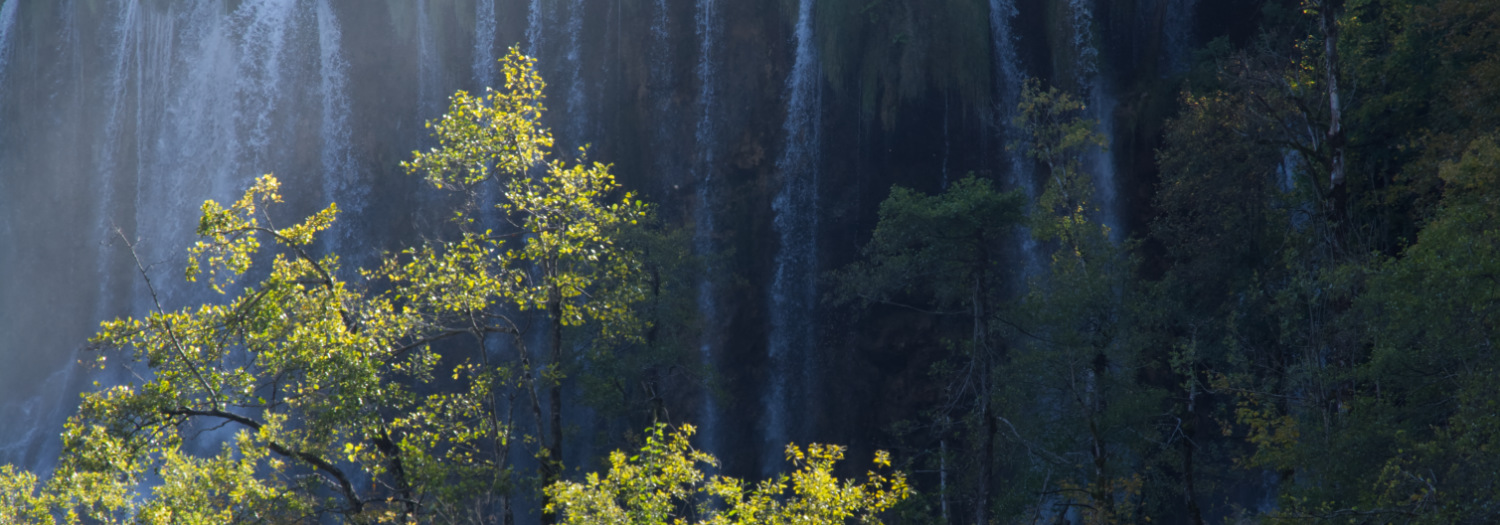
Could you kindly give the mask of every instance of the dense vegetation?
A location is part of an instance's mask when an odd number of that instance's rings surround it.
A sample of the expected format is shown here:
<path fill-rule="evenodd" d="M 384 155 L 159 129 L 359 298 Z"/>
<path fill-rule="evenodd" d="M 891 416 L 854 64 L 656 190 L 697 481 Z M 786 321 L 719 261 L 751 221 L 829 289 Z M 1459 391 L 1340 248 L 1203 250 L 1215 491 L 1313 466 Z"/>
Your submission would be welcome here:
<path fill-rule="evenodd" d="M 187 273 L 227 299 L 105 323 L 94 341 L 102 353 L 134 362 L 141 381 L 88 392 L 64 432 L 65 453 L 51 477 L 0 469 L 0 523 L 505 522 L 539 499 L 548 519 L 576 523 L 840 523 L 854 519 L 930 523 L 1052 522 L 1099 523 L 1490 523 L 1500 521 L 1500 360 L 1493 345 L 1500 327 L 1500 16 L 1498 0 L 1309 0 L 1266 2 L 1253 39 L 1211 41 L 1198 52 L 1156 149 L 1157 181 L 1142 232 L 1106 228 L 1084 159 L 1108 145 L 1077 94 L 1029 81 L 1013 115 L 1030 140 L 1018 145 L 1040 180 L 1034 199 L 978 173 L 933 194 L 894 186 L 856 262 L 827 274 L 828 306 L 856 313 L 899 308 L 933 326 L 928 389 L 941 393 L 924 411 L 883 430 L 896 454 L 878 453 L 863 481 L 845 480 L 840 446 L 787 446 L 790 474 L 757 483 L 714 473 L 716 459 L 691 447 L 692 426 L 670 428 L 664 399 L 630 393 L 669 367 L 693 368 L 695 262 L 679 232 L 616 183 L 608 165 L 557 159 L 541 119 L 542 81 L 524 56 L 506 58 L 504 90 L 455 95 L 447 114 L 429 124 L 439 145 L 402 165 L 450 194 L 454 216 L 438 237 L 388 257 L 376 268 L 344 269 L 317 239 L 339 213 L 336 205 L 285 228 L 271 222 L 279 184 L 267 175 L 234 204 L 205 203 Z M 564 377 L 590 392 L 583 397 L 641 429 L 638 453 L 609 455 L 606 472 L 569 480 L 564 467 Z M 906 66 L 850 58 L 882 83 Z M 955 41 L 979 40 L 977 17 L 962 17 Z M 942 74 L 960 77 L 974 57 L 950 55 Z M 882 37 L 891 29 L 873 17 L 848 27 Z M 831 55 L 855 57 L 862 48 L 829 46 Z"/>
<path fill-rule="evenodd" d="M 1043 261 L 983 259 L 989 228 L 1015 222 L 1015 217 L 989 211 L 985 199 L 1000 199 L 984 181 L 964 181 L 933 197 L 894 189 L 861 262 L 839 274 L 841 297 L 965 320 L 949 332 L 950 356 L 932 372 L 947 398 L 928 415 L 897 428 L 917 454 L 916 469 L 943 470 L 938 491 L 926 490 L 916 505 L 947 521 L 1202 522 L 1487 523 L 1500 519 L 1495 376 L 1500 283 L 1497 140 L 1500 4 L 1492 1 L 1325 0 L 1265 3 L 1258 35 L 1240 45 L 1225 38 L 1208 43 L 1182 82 L 1177 114 L 1168 121 L 1156 157 L 1159 174 L 1145 230 L 1117 243 L 1097 225 L 1087 178 L 1077 176 L 1077 160 L 1095 139 L 1066 114 L 1082 108 L 1067 95 L 1030 88 L 1019 111 L 1045 189 L 1022 225 L 1037 242 Z"/>

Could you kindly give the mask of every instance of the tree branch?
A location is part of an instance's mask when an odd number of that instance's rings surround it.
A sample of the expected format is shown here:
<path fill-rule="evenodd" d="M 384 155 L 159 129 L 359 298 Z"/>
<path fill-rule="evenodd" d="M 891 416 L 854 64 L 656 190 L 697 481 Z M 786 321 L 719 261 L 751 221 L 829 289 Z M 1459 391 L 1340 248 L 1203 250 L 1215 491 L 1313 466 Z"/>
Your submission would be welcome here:
<path fill-rule="evenodd" d="M 267 440 L 267 447 L 274 452 L 285 457 L 299 459 L 309 464 L 336 483 L 351 507 L 351 511 L 356 514 L 363 511 L 364 501 L 358 496 L 348 478 L 341 469 L 329 462 L 313 454 L 294 450 L 277 442 Z M 254 430 L 259 431 L 262 427 L 261 423 L 247 417 L 215 409 L 209 410 L 198 410 L 183 407 L 175 409 L 161 409 L 161 413 L 170 416 L 213 417 L 236 423 Z"/>

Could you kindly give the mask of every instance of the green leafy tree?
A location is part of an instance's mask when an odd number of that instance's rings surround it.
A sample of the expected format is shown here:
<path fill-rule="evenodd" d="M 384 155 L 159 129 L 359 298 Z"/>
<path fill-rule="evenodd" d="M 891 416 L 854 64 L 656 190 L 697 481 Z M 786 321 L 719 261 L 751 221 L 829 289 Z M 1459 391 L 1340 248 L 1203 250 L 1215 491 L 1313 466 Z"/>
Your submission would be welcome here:
<path fill-rule="evenodd" d="M 1493 379 L 1500 366 L 1493 347 L 1500 334 L 1500 209 L 1500 146 L 1491 135 L 1474 141 L 1461 159 L 1443 165 L 1440 175 L 1446 186 L 1439 211 L 1412 246 L 1399 257 L 1385 261 L 1359 302 L 1373 346 L 1370 360 L 1359 369 L 1365 385 L 1380 385 L 1350 401 L 1347 432 L 1391 436 L 1392 446 L 1382 451 L 1379 479 L 1360 489 L 1363 495 L 1349 506 L 1383 512 L 1419 523 L 1487 523 L 1500 517 L 1493 504 L 1500 495 L 1493 473 L 1500 467 L 1494 452 L 1500 444 L 1500 422 L 1495 409 L 1500 397 Z"/>
<path fill-rule="evenodd" d="M 592 323 L 604 340 L 638 339 L 643 325 L 634 307 L 650 294 L 642 256 L 637 247 L 624 244 L 625 232 L 650 219 L 650 207 L 629 193 L 622 194 L 607 164 L 545 160 L 553 143 L 550 131 L 540 126 L 544 82 L 532 67 L 532 61 L 514 48 L 504 61 L 507 90 L 473 98 L 462 91 L 453 97 L 448 114 L 429 125 L 439 144 L 429 152 L 417 152 L 402 166 L 439 187 L 464 192 L 472 203 L 484 184 L 499 185 L 498 209 L 508 221 L 509 231 L 466 231 L 452 249 L 409 250 L 410 262 L 392 272 L 395 282 L 412 284 L 414 297 L 434 285 L 457 294 L 433 306 L 474 317 L 489 314 L 496 306 L 505 307 L 493 329 L 519 335 L 521 327 L 504 312 L 542 311 L 547 332 L 544 364 L 534 365 L 521 337 L 514 340 L 523 353 L 524 379 L 547 390 L 547 414 L 541 413 L 541 402 L 532 404 L 539 437 L 546 436 L 542 455 L 544 485 L 556 481 L 563 467 L 562 383 L 566 354 L 563 329 Z M 467 269 L 454 281 L 429 278 L 444 273 L 456 256 Z M 520 237 L 519 247 L 505 244 Z M 468 225 L 476 219 L 459 216 Z"/>
<path fill-rule="evenodd" d="M 142 367 L 140 382 L 88 392 L 64 431 L 64 454 L 52 481 L 40 487 L 30 474 L 6 471 L 0 480 L 19 494 L 5 501 L 4 515 L 153 523 L 315 522 L 330 514 L 351 522 L 494 522 L 509 514 L 515 479 L 507 459 L 522 437 L 513 420 L 514 407 L 528 403 L 535 417 L 544 481 L 560 473 L 562 328 L 590 324 L 600 345 L 639 337 L 638 303 L 648 294 L 640 256 L 625 235 L 650 219 L 649 206 L 620 191 L 606 165 L 549 161 L 551 137 L 539 123 L 542 83 L 529 59 L 514 51 L 503 61 L 506 89 L 478 98 L 459 92 L 445 117 L 432 123 L 441 146 L 404 164 L 439 186 L 462 189 L 492 183 L 510 230 L 477 232 L 469 209 L 456 214 L 456 239 L 410 249 L 346 282 L 336 254 L 317 254 L 317 235 L 332 224 L 339 209 L 333 205 L 292 226 L 276 228 L 267 207 L 281 200 L 276 178 L 263 176 L 233 205 L 205 202 L 186 274 L 189 281 L 204 281 L 229 300 L 173 311 L 159 304 L 146 316 L 105 322 L 93 342 L 104 350 L 120 350 Z M 523 316 L 537 311 L 546 322 L 548 362 L 533 363 Z M 520 359 L 498 361 L 485 344 L 491 336 L 510 336 Z M 543 418 L 539 389 L 549 389 L 551 418 Z M 248 285 L 236 282 L 264 265 L 263 277 Z M 143 484 L 147 472 L 159 476 L 160 484 Z M 217 440 L 218 454 L 197 453 Z"/>
<path fill-rule="evenodd" d="M 840 479 L 833 474 L 837 462 L 843 459 L 843 447 L 812 444 L 805 450 L 792 444 L 787 447 L 787 458 L 797 469 L 790 474 L 753 484 L 736 478 L 708 474 L 704 470 L 718 466 L 715 457 L 693 449 L 688 441 L 695 429 L 687 424 L 668 433 L 665 425 L 659 424 L 647 432 L 645 445 L 633 456 L 617 450 L 610 454 L 608 474 L 590 473 L 583 482 L 560 481 L 546 489 L 552 500 L 546 510 L 560 514 L 566 524 L 630 524 L 634 525 L 687 524 L 721 525 L 806 524 L 837 525 L 854 521 L 879 524 L 879 515 L 911 494 L 903 473 L 868 472 L 864 483 Z M 879 451 L 873 461 L 876 468 L 890 469 L 888 454 Z"/>
<path fill-rule="evenodd" d="M 992 322 L 1010 270 L 1000 247 L 1013 238 L 1024 209 L 1024 196 L 1018 191 L 1000 192 L 990 181 L 970 175 L 957 181 L 939 195 L 928 195 L 896 185 L 880 207 L 878 224 L 863 252 L 865 258 L 836 273 L 838 297 L 858 301 L 864 305 L 885 304 L 944 317 L 966 318 L 971 328 L 960 360 L 965 361 L 943 379 L 957 385 L 945 393 L 950 402 L 936 415 L 938 440 L 946 444 L 949 421 L 968 421 L 977 465 L 975 489 L 980 522 L 986 521 L 993 479 L 992 464 L 997 430 L 991 403 L 995 387 L 989 371 L 1004 360 L 1003 347 L 991 340 Z M 938 466 L 947 475 L 945 463 Z"/>
<path fill-rule="evenodd" d="M 1086 523 L 1108 523 L 1137 520 L 1141 478 L 1135 467 L 1142 438 L 1155 434 L 1148 416 L 1159 393 L 1138 383 L 1132 371 L 1138 367 L 1136 348 L 1129 331 L 1140 293 L 1131 285 L 1135 264 L 1129 253 L 1130 245 L 1113 242 L 1095 204 L 1092 176 L 1081 167 L 1087 154 L 1106 145 L 1095 121 L 1082 118 L 1086 106 L 1074 96 L 1031 80 L 1023 91 L 1016 124 L 1032 134 L 1027 153 L 1043 168 L 1044 186 L 1028 223 L 1048 261 L 1040 274 L 1028 277 L 1027 289 L 1011 309 L 992 320 L 1007 336 L 1013 358 L 991 370 L 1001 388 L 995 392 L 996 416 L 1026 453 L 999 457 L 1012 472 L 1033 513 L 1054 505 L 1075 508 Z"/>

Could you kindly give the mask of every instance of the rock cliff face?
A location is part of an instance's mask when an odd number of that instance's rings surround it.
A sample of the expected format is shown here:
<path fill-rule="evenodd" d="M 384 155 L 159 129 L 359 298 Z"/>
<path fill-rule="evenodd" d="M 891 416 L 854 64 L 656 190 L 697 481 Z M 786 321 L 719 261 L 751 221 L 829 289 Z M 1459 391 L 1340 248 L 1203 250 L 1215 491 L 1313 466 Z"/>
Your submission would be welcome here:
<path fill-rule="evenodd" d="M 935 350 L 922 345 L 941 327 L 910 323 L 897 311 L 854 317 L 824 305 L 820 275 L 855 258 L 892 183 L 934 192 L 970 171 L 1029 189 L 1033 174 L 1011 149 L 1019 133 L 1008 123 L 1021 81 L 1034 76 L 1084 96 L 1113 144 L 1089 164 L 1106 198 L 1104 218 L 1126 234 L 1138 230 L 1153 176 L 1152 151 L 1175 96 L 1172 75 L 1184 70 L 1194 43 L 1237 27 L 1221 10 L 1255 10 L 1250 0 L 1209 7 L 1187 0 L 784 0 L 386 0 L 5 0 L 0 10 L 0 245 L 0 346 L 1 460 L 46 467 L 52 436 L 76 389 L 95 378 L 72 363 L 97 320 L 144 309 L 140 280 L 115 228 L 131 240 L 170 303 L 194 300 L 174 283 L 199 202 L 230 197 L 258 174 L 275 171 L 291 188 L 293 214 L 334 199 L 350 211 L 332 243 L 351 263 L 367 262 L 439 221 L 440 200 L 396 165 L 427 142 L 421 121 L 441 113 L 451 92 L 499 82 L 488 60 L 514 44 L 538 57 L 548 85 L 550 120 L 563 152 L 590 143 L 589 157 L 614 163 L 623 183 L 658 202 L 667 221 L 695 225 L 695 249 L 715 262 L 697 300 L 706 322 L 699 354 L 722 374 L 725 397 L 709 398 L 693 385 L 673 385 L 678 418 L 712 422 L 706 434 L 736 472 L 766 471 L 784 440 L 852 442 L 861 456 L 886 424 L 909 416 L 935 395 L 925 378 Z M 1024 269 L 1028 250 L 1020 240 L 1007 251 Z"/>

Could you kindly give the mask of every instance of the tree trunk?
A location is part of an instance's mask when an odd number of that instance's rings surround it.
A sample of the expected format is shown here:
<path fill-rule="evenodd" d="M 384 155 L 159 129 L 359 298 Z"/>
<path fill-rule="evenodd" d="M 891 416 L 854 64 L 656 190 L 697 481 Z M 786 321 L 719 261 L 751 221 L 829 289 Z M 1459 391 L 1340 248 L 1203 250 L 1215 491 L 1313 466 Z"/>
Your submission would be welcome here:
<path fill-rule="evenodd" d="M 1088 425 L 1092 443 L 1092 456 L 1094 467 L 1094 491 L 1092 495 L 1098 508 L 1098 523 L 1108 523 L 1114 520 L 1115 514 L 1113 480 L 1109 478 L 1107 445 L 1097 421 L 1105 414 L 1107 403 L 1103 394 L 1103 379 L 1108 367 L 1108 358 L 1101 352 L 1096 354 L 1090 371 L 1092 378 L 1091 407 L 1089 407 Z"/>
<path fill-rule="evenodd" d="M 946 439 L 940 439 L 940 465 L 939 470 L 940 478 L 940 487 L 939 494 L 940 498 L 941 522 L 945 525 L 951 524 L 949 511 L 947 473 L 947 464 L 946 466 L 947 452 Z"/>
<path fill-rule="evenodd" d="M 1200 507 L 1196 499 L 1194 475 L 1194 463 L 1196 428 L 1196 413 L 1195 406 L 1197 394 L 1194 378 L 1189 377 L 1188 389 L 1187 416 L 1182 425 L 1182 430 L 1184 447 L 1183 456 L 1183 484 L 1185 503 L 1190 521 L 1194 525 L 1204 525 Z"/>
<path fill-rule="evenodd" d="M 554 291 L 554 298 L 549 301 L 548 308 L 550 359 L 551 385 L 549 385 L 550 431 L 548 457 L 544 459 L 542 467 L 543 487 L 550 486 L 560 480 L 563 467 L 562 459 L 563 449 L 561 368 L 562 362 L 562 324 L 561 300 Z M 556 515 L 544 513 L 543 524 L 550 525 L 556 522 Z M 543 505 L 550 503 L 550 498 L 544 497 Z"/>
<path fill-rule="evenodd" d="M 990 404 L 989 371 L 986 332 L 984 325 L 985 311 L 983 298 L 984 294 L 982 273 L 976 273 L 972 293 L 973 323 L 972 346 L 973 358 L 976 362 L 974 369 L 978 376 L 980 412 L 984 436 L 981 450 L 978 495 L 976 505 L 976 525 L 987 525 L 990 504 L 993 469 L 995 425 L 994 416 L 991 412 Z"/>

